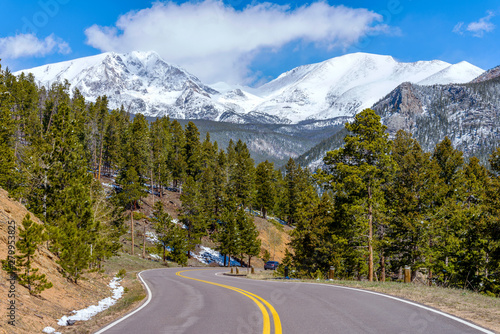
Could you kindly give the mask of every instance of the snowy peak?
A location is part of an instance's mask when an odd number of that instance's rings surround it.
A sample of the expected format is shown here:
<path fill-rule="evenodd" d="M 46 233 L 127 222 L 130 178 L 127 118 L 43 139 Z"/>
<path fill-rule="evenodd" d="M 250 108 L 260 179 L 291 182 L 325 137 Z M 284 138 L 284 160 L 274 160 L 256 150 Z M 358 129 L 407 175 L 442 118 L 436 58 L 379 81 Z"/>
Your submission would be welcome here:
<path fill-rule="evenodd" d="M 276 79 L 259 88 L 260 95 L 267 100 L 256 107 L 256 111 L 270 114 L 283 118 L 288 118 L 293 123 L 309 119 L 327 119 L 344 116 L 352 116 L 364 108 L 368 108 L 403 82 L 438 84 L 457 82 L 466 82 L 480 74 L 482 70 L 465 62 L 454 65 L 438 60 L 409 63 L 399 62 L 390 56 L 377 55 L 365 53 L 354 53 L 330 59 L 321 63 L 298 67 L 281 75 Z"/>
<path fill-rule="evenodd" d="M 471 77 L 475 78 L 485 71 L 484 70 L 465 61 L 455 64 L 451 65 L 440 71 L 417 83 L 425 86 L 426 85 L 442 84 L 461 83 L 465 83 L 469 82 Z"/>
<path fill-rule="evenodd" d="M 438 60 L 409 63 L 399 62 L 390 56 L 361 53 L 348 54 L 318 63 L 298 67 L 284 73 L 270 82 L 258 88 L 232 86 L 222 83 L 216 84 L 217 90 L 202 83 L 198 78 L 179 67 L 166 62 L 155 52 L 135 52 L 125 54 L 107 53 L 39 67 L 24 71 L 33 73 L 37 81 L 46 86 L 56 81 L 68 80 L 73 88 L 78 88 L 86 98 L 92 101 L 102 95 L 106 95 L 112 109 L 122 105 L 133 113 L 142 113 L 148 116 L 168 115 L 173 118 L 198 118 L 219 121 L 223 120 L 240 123 L 249 122 L 267 123 L 274 122 L 288 124 L 311 120 L 326 120 L 341 117 L 351 117 L 363 109 L 371 106 L 403 82 L 408 82 L 428 85 L 467 82 L 479 76 L 483 71 L 465 61 L 454 65 Z"/>
<path fill-rule="evenodd" d="M 86 98 L 92 101 L 99 96 L 107 95 L 110 108 L 117 108 L 123 105 L 133 113 L 142 113 L 152 116 L 168 114 L 182 118 L 183 112 L 174 107 L 182 96 L 189 96 L 193 98 L 210 98 L 210 95 L 217 94 L 217 91 L 203 84 L 198 78 L 179 67 L 167 63 L 155 52 L 135 52 L 120 54 L 112 52 L 39 67 L 23 71 L 33 73 L 37 81 L 46 86 L 57 81 L 68 80 L 73 88 L 78 88 Z"/>

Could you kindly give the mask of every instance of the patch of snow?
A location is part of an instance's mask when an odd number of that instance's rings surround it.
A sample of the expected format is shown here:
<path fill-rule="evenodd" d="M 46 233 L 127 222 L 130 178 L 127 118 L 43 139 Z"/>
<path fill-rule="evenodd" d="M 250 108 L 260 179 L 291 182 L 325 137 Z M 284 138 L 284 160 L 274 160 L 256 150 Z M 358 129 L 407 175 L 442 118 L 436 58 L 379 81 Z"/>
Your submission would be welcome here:
<path fill-rule="evenodd" d="M 52 334 L 50 333 L 57 334 L 62 334 L 59 332 L 55 332 L 55 329 L 49 326 L 45 327 L 42 331 L 44 333 L 45 333 Z"/>
<path fill-rule="evenodd" d="M 155 243 L 155 244 L 159 242 L 159 240 L 156 234 L 156 233 L 149 231 L 147 232 L 146 233 L 146 239 L 150 242 Z"/>
<path fill-rule="evenodd" d="M 64 316 L 58 320 L 58 325 L 63 326 L 67 326 L 68 320 L 81 321 L 86 321 L 90 319 L 95 315 L 107 309 L 111 306 L 115 304 L 117 300 L 121 298 L 124 292 L 124 287 L 120 286 L 120 282 L 121 278 L 115 277 L 111 281 L 108 286 L 112 289 L 113 295 L 104 299 L 99 301 L 98 305 L 92 305 L 86 308 L 77 311 L 73 311 L 74 315 L 68 316 Z"/>
<path fill-rule="evenodd" d="M 119 189 L 120 189 L 120 187 L 114 184 L 104 183 L 105 182 L 101 183 L 102 185 L 102 186 L 110 188 Z"/>
<path fill-rule="evenodd" d="M 149 254 L 151 258 L 158 260 L 160 260 L 163 258 L 157 254 L 151 253 Z"/>
<path fill-rule="evenodd" d="M 221 266 L 225 265 L 224 264 L 224 256 L 219 252 L 208 247 L 202 246 L 200 246 L 201 249 L 200 254 L 192 254 L 194 258 L 198 260 L 200 262 L 205 264 L 209 264 L 213 262 L 215 262 Z M 241 263 L 240 263 L 231 257 L 230 260 L 230 265 L 233 266 L 241 266 Z"/>

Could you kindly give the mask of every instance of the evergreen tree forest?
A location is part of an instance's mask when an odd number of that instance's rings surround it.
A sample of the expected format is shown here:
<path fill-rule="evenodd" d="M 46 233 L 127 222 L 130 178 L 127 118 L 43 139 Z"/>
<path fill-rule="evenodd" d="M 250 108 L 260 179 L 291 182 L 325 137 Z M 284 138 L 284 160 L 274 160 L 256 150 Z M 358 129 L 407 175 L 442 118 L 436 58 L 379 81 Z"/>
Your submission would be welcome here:
<path fill-rule="evenodd" d="M 166 190 L 180 192 L 182 204 L 179 214 L 179 224 L 174 224 L 170 216 L 159 205 L 155 206 L 151 219 L 155 232 L 159 237 L 162 256 L 185 265 L 196 245 L 205 237 L 215 240 L 233 256 L 248 257 L 248 262 L 260 253 L 260 243 L 257 239 L 258 234 L 249 213 L 256 201 L 255 178 L 255 165 L 244 142 L 231 142 L 227 150 L 219 149 L 217 143 L 211 141 L 208 133 L 202 140 L 194 123 L 189 122 L 184 129 L 177 121 L 165 117 L 149 122 L 141 113 L 131 117 L 124 108 L 109 110 L 107 97 L 98 97 L 95 102 L 86 101 L 77 89 L 72 90 L 67 83 L 55 83 L 50 88 L 38 87 L 32 75 L 16 77 L 0 68 L 0 149 L 1 153 L 0 186 L 8 191 L 9 195 L 22 203 L 43 222 L 46 231 L 48 248 L 56 255 L 68 278 L 76 283 L 85 269 L 100 268 L 103 260 L 118 253 L 122 248 L 119 238 L 130 229 L 132 246 L 129 253 L 134 254 L 134 212 L 140 209 L 148 193 L 161 200 Z M 277 174 L 270 163 L 271 173 L 266 182 L 271 182 Z M 236 224 L 235 233 L 228 237 L 231 224 Z M 266 201 L 273 211 L 275 203 Z"/>
<path fill-rule="evenodd" d="M 330 267 L 335 268 L 335 277 L 386 281 L 400 279 L 403 267 L 411 267 L 412 279 L 419 279 L 427 283 L 473 290 L 496 296 L 500 296 L 500 147 L 490 154 L 490 170 L 479 163 L 475 156 L 465 161 L 460 150 L 455 149 L 448 138 L 437 144 L 432 152 L 424 152 L 419 144 L 409 133 L 400 130 L 393 140 L 389 139 L 378 115 L 369 108 L 355 116 L 354 122 L 346 124 L 347 133 L 342 147 L 327 153 L 324 159 L 325 167 L 315 173 L 314 177 L 321 196 L 312 191 L 300 202 L 291 244 L 293 250 L 288 260 L 298 276 L 325 277 Z M 416 275 L 425 275 L 425 279 Z"/>
<path fill-rule="evenodd" d="M 500 147 L 491 153 L 489 166 L 481 165 L 476 157 L 465 161 L 461 152 L 446 138 L 427 153 L 411 135 L 401 131 L 390 141 L 378 115 L 369 109 L 357 114 L 353 122 L 346 124 L 344 146 L 326 154 L 323 168 L 313 173 L 290 159 L 281 170 L 268 161 L 255 164 L 245 143 L 240 140 L 221 149 L 207 134 L 202 136 L 192 121 L 183 128 L 179 122 L 163 117 L 150 122 L 141 114 L 131 117 L 124 108 L 110 110 L 106 97 L 97 98 L 95 102 L 86 101 L 81 93 L 66 83 L 55 83 L 49 88 L 38 86 L 32 75 L 16 77 L 0 68 L 0 186 L 22 203 L 44 223 L 44 239 L 57 257 L 68 278 L 76 283 L 85 270 L 100 267 L 103 260 L 118 253 L 123 247 L 118 238 L 130 230 L 134 247 L 134 212 L 144 205 L 142 200 L 149 194 L 158 199 L 151 218 L 162 257 L 184 264 L 203 238 L 211 238 L 221 253 L 251 263 L 252 257 L 263 256 L 257 230 L 250 215 L 258 215 L 292 227 L 291 240 L 285 261 L 294 277 L 326 277 L 330 267 L 335 267 L 335 278 L 379 280 L 398 280 L 404 266 L 410 266 L 415 279 L 423 273 L 432 284 L 464 288 L 500 296 Z M 182 205 L 179 209 L 179 221 L 175 222 L 159 203 L 167 191 L 179 192 Z M 103 185 L 102 177 L 115 180 L 113 187 Z"/>

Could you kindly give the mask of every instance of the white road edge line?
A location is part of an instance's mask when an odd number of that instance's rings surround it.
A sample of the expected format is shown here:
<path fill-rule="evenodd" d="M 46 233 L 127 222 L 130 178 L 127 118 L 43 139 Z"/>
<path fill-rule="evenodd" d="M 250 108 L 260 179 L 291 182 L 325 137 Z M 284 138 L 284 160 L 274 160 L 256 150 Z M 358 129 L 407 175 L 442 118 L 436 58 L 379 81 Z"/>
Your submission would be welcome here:
<path fill-rule="evenodd" d="M 152 293 L 149 287 L 144 280 L 141 275 L 145 271 L 141 271 L 138 275 L 140 279 L 146 288 L 148 293 L 148 298 L 146 302 L 138 308 L 130 313 L 121 318 L 117 320 L 105 327 L 94 333 L 95 334 L 99 334 L 103 333 L 114 326 L 138 312 L 142 309 L 148 305 L 152 298 Z M 159 269 L 163 269 L 164 268 L 159 268 Z M 153 269 L 153 270 L 157 270 L 157 269 Z"/>
<path fill-rule="evenodd" d="M 387 298 L 392 299 L 421 308 L 426 310 L 440 315 L 451 319 L 466 325 L 484 333 L 489 334 L 496 334 L 496 333 L 476 325 L 472 323 L 462 319 L 435 309 L 409 301 L 396 297 L 381 293 L 355 288 L 340 286 L 332 284 L 317 283 L 303 282 L 294 282 L 295 283 L 326 286 L 334 288 L 338 288 L 352 290 L 372 294 L 381 296 Z M 288 282 L 270 281 L 262 280 L 265 282 L 290 284 L 292 282 Z"/>

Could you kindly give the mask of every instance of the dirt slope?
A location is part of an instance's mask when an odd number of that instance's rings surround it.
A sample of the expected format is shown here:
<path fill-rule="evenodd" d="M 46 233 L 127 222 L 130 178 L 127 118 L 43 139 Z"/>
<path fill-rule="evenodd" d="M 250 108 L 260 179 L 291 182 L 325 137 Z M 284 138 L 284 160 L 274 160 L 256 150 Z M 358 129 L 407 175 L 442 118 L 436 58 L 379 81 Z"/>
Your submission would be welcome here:
<path fill-rule="evenodd" d="M 49 326 L 58 329 L 57 320 L 64 315 L 70 315 L 72 310 L 78 310 L 97 303 L 98 301 L 111 295 L 110 289 L 107 285 L 111 277 L 95 273 L 87 274 L 77 285 L 70 282 L 62 276 L 60 266 L 55 262 L 56 256 L 42 246 L 37 253 L 34 266 L 39 269 L 39 273 L 46 274 L 49 281 L 53 283 L 53 288 L 43 291 L 40 297 L 31 296 L 25 287 L 15 284 L 15 298 L 9 298 L 10 283 L 6 272 L 0 269 L 0 333 L 41 333 L 44 327 Z M 27 212 L 26 208 L 18 202 L 9 199 L 7 192 L 0 188 L 0 259 L 7 259 L 7 245 L 8 221 L 12 220 L 16 221 L 16 240 L 23 219 Z M 10 300 L 15 300 L 15 327 L 7 323 L 8 317 L 7 310 Z M 41 222 L 32 215 L 32 219 L 38 223 Z"/>

